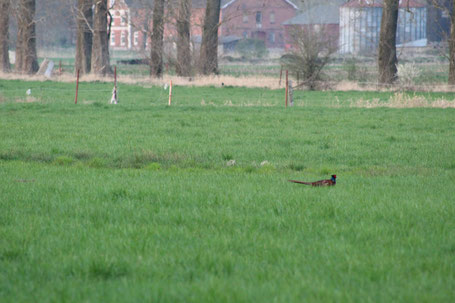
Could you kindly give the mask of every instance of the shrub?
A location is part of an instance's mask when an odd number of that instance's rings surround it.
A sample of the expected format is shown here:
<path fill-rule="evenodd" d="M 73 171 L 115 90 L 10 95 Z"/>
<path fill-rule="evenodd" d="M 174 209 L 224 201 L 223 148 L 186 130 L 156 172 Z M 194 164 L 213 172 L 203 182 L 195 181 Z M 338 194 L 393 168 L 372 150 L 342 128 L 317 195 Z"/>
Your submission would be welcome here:
<path fill-rule="evenodd" d="M 303 83 L 311 90 L 316 89 L 317 83 L 322 80 L 322 73 L 323 69 L 329 62 L 332 54 L 336 52 L 337 48 L 335 41 L 335 36 L 330 34 L 324 27 L 317 29 L 297 26 L 290 29 L 290 38 L 292 46 L 290 53 L 281 58 L 281 64 L 287 69 L 302 76 Z"/>
<path fill-rule="evenodd" d="M 415 85 L 415 81 L 420 75 L 421 74 L 421 70 L 413 63 L 406 63 L 402 64 L 398 64 L 397 67 L 398 80 L 401 87 L 401 88 L 406 89 L 411 89 Z"/>

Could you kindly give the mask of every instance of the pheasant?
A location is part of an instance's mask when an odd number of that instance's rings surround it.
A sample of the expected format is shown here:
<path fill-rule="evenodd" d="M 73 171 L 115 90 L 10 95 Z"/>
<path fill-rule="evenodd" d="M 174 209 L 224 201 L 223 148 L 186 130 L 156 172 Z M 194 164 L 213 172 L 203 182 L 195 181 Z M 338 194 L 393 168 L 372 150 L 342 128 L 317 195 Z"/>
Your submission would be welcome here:
<path fill-rule="evenodd" d="M 331 175 L 331 179 L 321 180 L 313 182 L 306 182 L 294 180 L 287 180 L 290 182 L 302 184 L 314 186 L 332 186 L 336 185 L 336 175 Z"/>

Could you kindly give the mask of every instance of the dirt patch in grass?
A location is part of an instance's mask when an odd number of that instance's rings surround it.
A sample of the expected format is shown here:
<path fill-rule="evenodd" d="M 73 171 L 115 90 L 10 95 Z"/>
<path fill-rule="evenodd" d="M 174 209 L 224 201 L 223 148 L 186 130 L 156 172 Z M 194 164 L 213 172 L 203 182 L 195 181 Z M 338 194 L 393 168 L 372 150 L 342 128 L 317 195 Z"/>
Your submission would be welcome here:
<path fill-rule="evenodd" d="M 28 96 L 24 98 L 19 98 L 14 101 L 17 103 L 33 103 L 41 101 L 39 99 L 32 96 Z"/>

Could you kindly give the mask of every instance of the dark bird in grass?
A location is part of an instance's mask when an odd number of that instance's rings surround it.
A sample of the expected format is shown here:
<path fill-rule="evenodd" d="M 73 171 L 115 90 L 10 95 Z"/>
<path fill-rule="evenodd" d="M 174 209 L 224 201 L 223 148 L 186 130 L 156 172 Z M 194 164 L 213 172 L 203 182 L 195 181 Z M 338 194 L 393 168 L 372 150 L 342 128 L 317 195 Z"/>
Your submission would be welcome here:
<path fill-rule="evenodd" d="M 294 180 L 287 180 L 290 182 L 301 184 L 309 185 L 314 186 L 332 186 L 336 185 L 336 175 L 331 175 L 331 179 L 321 180 L 313 182 L 306 182 Z"/>

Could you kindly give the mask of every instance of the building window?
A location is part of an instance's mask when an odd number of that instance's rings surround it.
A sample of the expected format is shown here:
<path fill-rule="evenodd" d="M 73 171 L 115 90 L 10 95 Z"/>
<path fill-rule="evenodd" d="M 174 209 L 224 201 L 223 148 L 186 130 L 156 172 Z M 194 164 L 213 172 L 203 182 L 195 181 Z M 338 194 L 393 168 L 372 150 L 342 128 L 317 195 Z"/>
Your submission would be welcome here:
<path fill-rule="evenodd" d="M 273 24 L 275 23 L 275 14 L 276 13 L 272 12 L 270 14 L 270 23 Z"/>
<path fill-rule="evenodd" d="M 115 44 L 115 32 L 111 32 L 111 45 L 114 46 Z"/>
<path fill-rule="evenodd" d="M 126 36 L 124 31 L 122 31 L 121 34 L 121 44 L 123 47 L 126 43 Z"/>
<path fill-rule="evenodd" d="M 134 45 L 137 46 L 139 41 L 138 40 L 139 36 L 139 32 L 137 31 L 135 32 L 134 33 Z"/>
<path fill-rule="evenodd" d="M 243 23 L 248 23 L 248 16 L 247 12 L 244 12 L 243 15 Z"/>
<path fill-rule="evenodd" d="M 270 34 L 269 32 L 269 42 L 271 43 L 275 43 L 275 33 L 271 32 Z"/>
<path fill-rule="evenodd" d="M 249 32 L 245 31 L 243 33 L 243 37 L 245 40 L 248 36 L 248 33 Z"/>
<path fill-rule="evenodd" d="M 257 13 L 256 11 L 256 24 L 262 24 L 262 14 L 259 10 Z"/>

